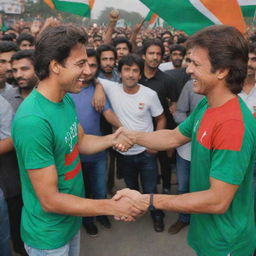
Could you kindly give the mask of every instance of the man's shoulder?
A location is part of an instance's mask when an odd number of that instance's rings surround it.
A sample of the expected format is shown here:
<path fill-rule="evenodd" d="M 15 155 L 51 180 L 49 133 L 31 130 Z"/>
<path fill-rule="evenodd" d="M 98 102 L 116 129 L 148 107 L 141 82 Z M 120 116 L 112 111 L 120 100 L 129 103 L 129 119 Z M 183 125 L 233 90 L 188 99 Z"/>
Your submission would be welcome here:
<path fill-rule="evenodd" d="M 141 93 L 145 93 L 149 95 L 153 95 L 151 96 L 156 95 L 157 95 L 156 91 L 139 83 L 138 85 L 140 86 L 140 91 Z"/>

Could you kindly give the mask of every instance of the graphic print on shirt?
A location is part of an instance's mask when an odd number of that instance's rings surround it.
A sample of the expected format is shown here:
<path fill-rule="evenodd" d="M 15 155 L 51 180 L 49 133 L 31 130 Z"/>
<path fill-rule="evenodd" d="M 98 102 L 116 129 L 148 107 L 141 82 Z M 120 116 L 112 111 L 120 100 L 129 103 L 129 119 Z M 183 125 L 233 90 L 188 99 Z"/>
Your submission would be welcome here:
<path fill-rule="evenodd" d="M 78 155 L 79 157 L 78 144 L 76 143 L 73 148 L 73 140 L 77 137 L 78 133 L 77 123 L 75 122 L 70 126 L 69 130 L 66 134 L 65 139 L 65 143 L 68 145 L 70 153 L 66 154 L 65 157 L 65 166 L 69 166 L 73 164 L 73 162 L 77 159 Z M 81 164 L 80 160 L 79 160 L 75 167 L 72 170 L 65 173 L 65 181 L 72 179 L 78 174 L 81 169 Z"/>

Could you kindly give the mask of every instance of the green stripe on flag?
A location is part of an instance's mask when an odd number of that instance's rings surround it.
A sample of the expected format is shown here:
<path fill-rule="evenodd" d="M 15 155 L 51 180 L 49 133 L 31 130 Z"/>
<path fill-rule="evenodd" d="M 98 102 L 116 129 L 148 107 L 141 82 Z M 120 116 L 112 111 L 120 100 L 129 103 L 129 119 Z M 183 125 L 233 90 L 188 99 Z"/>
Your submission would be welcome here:
<path fill-rule="evenodd" d="M 149 22 L 151 18 L 154 13 L 155 12 L 149 11 L 145 19 L 145 21 L 148 21 Z"/>
<path fill-rule="evenodd" d="M 52 1 L 54 4 L 56 9 L 60 10 L 61 11 L 70 13 L 85 17 L 90 17 L 90 13 L 91 9 L 90 9 L 89 5 L 85 4 L 86 3 L 82 3 L 71 1 L 64 1 L 54 0 Z"/>
<path fill-rule="evenodd" d="M 211 21 L 197 10 L 190 2 L 189 0 L 139 0 L 143 3 L 153 12 L 159 15 L 163 19 L 170 25 L 174 27 L 175 29 L 179 29 L 184 31 L 190 35 L 203 28 L 208 26 L 213 25 L 213 22 Z"/>
<path fill-rule="evenodd" d="M 256 4 L 255 6 L 240 6 L 244 17 L 254 17 L 255 12 L 256 8 Z"/>

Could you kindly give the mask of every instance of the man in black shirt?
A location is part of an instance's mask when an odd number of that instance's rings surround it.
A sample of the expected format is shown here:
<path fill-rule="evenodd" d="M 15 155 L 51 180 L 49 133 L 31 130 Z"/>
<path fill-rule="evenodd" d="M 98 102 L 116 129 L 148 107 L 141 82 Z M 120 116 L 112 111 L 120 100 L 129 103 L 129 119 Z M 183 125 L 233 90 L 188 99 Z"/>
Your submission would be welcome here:
<path fill-rule="evenodd" d="M 169 110 L 169 105 L 171 105 L 171 109 L 175 109 L 177 98 L 177 94 L 176 89 L 175 80 L 167 75 L 158 68 L 161 62 L 164 53 L 164 49 L 163 45 L 161 41 L 157 39 L 150 39 L 143 44 L 142 52 L 143 54 L 142 56 L 144 60 L 144 71 L 141 78 L 139 82 L 143 85 L 148 87 L 157 92 L 159 98 L 162 105 L 164 109 L 164 113 L 167 121 L 165 128 L 171 129 L 175 128 L 176 125 L 171 114 Z M 166 150 L 158 153 L 159 160 L 160 164 L 163 184 L 163 193 L 170 193 L 170 181 L 171 177 L 170 158 L 168 158 Z"/>

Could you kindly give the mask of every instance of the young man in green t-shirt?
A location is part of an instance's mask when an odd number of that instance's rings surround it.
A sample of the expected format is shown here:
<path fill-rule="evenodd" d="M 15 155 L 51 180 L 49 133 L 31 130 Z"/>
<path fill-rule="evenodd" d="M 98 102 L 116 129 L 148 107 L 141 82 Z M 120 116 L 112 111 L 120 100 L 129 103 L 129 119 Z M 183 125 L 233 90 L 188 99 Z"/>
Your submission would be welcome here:
<path fill-rule="evenodd" d="M 199 31 L 188 40 L 188 45 L 191 49 L 191 62 L 187 69 L 193 80 L 193 91 L 205 96 L 192 113 L 180 126 L 173 130 L 162 130 L 151 133 L 135 132 L 123 130 L 123 133 L 130 137 L 135 143 L 158 151 L 177 147 L 191 140 L 192 144 L 192 152 L 190 182 L 190 193 L 179 195 L 142 195 L 135 191 L 127 190 L 119 191 L 115 198 L 117 200 L 126 196 L 134 200 L 140 208 L 146 210 L 149 205 L 158 209 L 183 212 L 192 214 L 191 222 L 188 237 L 188 242 L 200 256 L 252 256 L 256 243 L 256 233 L 254 217 L 253 186 L 253 169 L 256 151 L 256 122 L 250 111 L 242 100 L 237 95 L 241 90 L 247 72 L 248 50 L 248 45 L 242 34 L 233 27 L 217 25 Z"/>
<path fill-rule="evenodd" d="M 133 206 L 132 200 L 128 199 L 116 202 L 112 199 L 97 200 L 85 199 L 79 153 L 86 154 L 92 154 L 113 146 L 123 151 L 127 150 L 132 143 L 117 131 L 113 134 L 102 137 L 85 134 L 78 122 L 73 101 L 66 93 L 78 93 L 86 83 L 87 78 L 90 74 L 85 46 L 86 36 L 83 30 L 72 26 L 47 27 L 39 36 L 35 49 L 35 69 L 40 81 L 38 85 L 24 101 L 20 106 L 13 121 L 12 134 L 14 144 L 18 157 L 24 205 L 22 212 L 21 234 L 27 252 L 30 256 L 39 255 L 48 255 L 79 256 L 79 231 L 81 223 L 81 216 L 106 215 L 125 216 L 129 219 L 142 212 Z"/>

